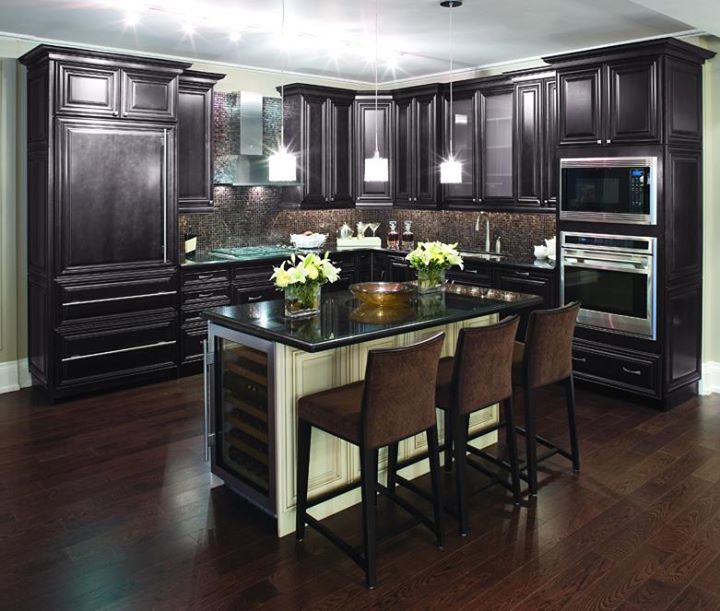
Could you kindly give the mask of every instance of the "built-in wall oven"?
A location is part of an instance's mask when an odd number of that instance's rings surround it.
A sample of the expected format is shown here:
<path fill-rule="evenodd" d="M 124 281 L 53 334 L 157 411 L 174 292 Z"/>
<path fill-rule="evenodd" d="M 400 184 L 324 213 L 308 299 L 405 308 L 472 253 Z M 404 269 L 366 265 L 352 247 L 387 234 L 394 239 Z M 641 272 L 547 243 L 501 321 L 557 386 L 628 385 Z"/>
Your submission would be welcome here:
<path fill-rule="evenodd" d="M 645 237 L 567 232 L 562 232 L 560 254 L 561 291 L 563 303 L 578 301 L 581 305 L 577 324 L 653 339 L 656 335 L 656 298 L 657 288 L 656 265 L 656 238 Z"/>
<path fill-rule="evenodd" d="M 657 157 L 614 157 L 612 158 L 566 158 L 560 160 L 560 220 L 566 220 L 653 225 L 657 223 Z"/>

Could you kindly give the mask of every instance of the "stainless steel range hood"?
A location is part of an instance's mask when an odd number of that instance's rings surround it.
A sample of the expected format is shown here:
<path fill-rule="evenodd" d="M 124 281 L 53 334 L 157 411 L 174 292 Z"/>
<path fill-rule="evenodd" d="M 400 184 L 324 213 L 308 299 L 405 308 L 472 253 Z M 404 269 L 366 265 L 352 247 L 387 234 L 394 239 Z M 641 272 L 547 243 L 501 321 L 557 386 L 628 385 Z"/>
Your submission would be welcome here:
<path fill-rule="evenodd" d="M 288 183 L 273 182 L 269 181 L 269 169 L 268 158 L 265 154 L 263 132 L 263 98 L 261 94 L 249 92 L 240 92 L 239 97 L 239 112 L 234 115 L 239 123 L 239 149 L 234 160 L 227 159 L 229 167 L 234 168 L 233 176 L 224 176 L 221 184 L 228 184 L 228 182 L 234 186 L 294 186 L 300 184 L 296 182 Z"/>

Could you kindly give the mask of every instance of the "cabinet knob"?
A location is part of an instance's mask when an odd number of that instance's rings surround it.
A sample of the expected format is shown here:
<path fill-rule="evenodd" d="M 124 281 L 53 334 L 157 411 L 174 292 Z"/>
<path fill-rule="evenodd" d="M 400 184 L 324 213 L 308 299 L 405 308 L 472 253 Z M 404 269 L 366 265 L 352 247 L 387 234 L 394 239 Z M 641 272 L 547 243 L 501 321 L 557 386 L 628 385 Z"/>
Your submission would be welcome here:
<path fill-rule="evenodd" d="M 481 198 L 477 198 L 477 200 L 475 201 L 479 202 L 483 202 L 483 199 Z"/>
<path fill-rule="evenodd" d="M 600 139 L 598 139 L 597 142 L 597 144 L 601 145 L 602 144 L 602 140 Z"/>
<path fill-rule="evenodd" d="M 549 200 L 545 199 L 547 200 L 544 200 L 544 204 L 547 205 L 549 205 L 550 201 L 549 203 Z"/>
<path fill-rule="evenodd" d="M 607 144 L 611 144 L 612 142 L 612 140 L 611 139 L 607 139 L 606 142 Z"/>

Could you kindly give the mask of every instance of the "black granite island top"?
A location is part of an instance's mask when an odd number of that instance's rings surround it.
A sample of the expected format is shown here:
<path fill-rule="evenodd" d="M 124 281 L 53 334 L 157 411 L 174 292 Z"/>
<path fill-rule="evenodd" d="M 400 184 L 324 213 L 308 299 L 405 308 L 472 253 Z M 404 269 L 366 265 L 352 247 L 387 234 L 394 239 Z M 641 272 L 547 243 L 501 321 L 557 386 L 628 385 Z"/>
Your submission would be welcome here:
<path fill-rule="evenodd" d="M 323 292 L 320 315 L 308 318 L 295 320 L 285 318 L 283 299 L 241 305 L 216 307 L 203 311 L 203 317 L 213 323 L 256 337 L 288 345 L 310 352 L 315 352 L 359 343 L 379 338 L 408 333 L 417 330 L 490 315 L 515 311 L 542 303 L 542 298 L 534 295 L 459 285 L 447 287 L 445 292 L 416 297 L 408 308 L 366 308 L 349 291 Z"/>

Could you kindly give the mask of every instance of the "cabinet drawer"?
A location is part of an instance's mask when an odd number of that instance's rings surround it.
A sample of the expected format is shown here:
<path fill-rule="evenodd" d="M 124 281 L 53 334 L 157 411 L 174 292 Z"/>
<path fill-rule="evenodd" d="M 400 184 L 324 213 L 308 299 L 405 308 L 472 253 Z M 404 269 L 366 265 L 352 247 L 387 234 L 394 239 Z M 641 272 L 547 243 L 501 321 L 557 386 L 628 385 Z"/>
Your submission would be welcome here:
<path fill-rule="evenodd" d="M 254 287 L 238 286 L 234 287 L 232 303 L 236 305 L 279 299 L 283 297 L 283 293 L 277 290 L 273 285 L 264 285 L 262 286 Z"/>
<path fill-rule="evenodd" d="M 199 327 L 183 328 L 181 332 L 181 363 L 187 363 L 201 361 L 203 360 L 203 343 L 207 338 L 207 329 L 204 325 Z"/>
<path fill-rule="evenodd" d="M 71 380 L 105 377 L 118 377 L 132 373 L 175 366 L 177 350 L 176 323 L 174 319 L 163 319 L 130 326 L 118 326 L 110 328 L 87 328 L 59 335 L 59 349 L 61 376 L 64 384 Z"/>
<path fill-rule="evenodd" d="M 619 353 L 601 348 L 593 348 L 575 345 L 573 349 L 573 369 L 579 379 L 586 379 L 600 382 L 619 388 L 626 388 L 654 395 L 658 395 L 659 377 L 659 359 L 651 355 L 629 354 Z"/>
<path fill-rule="evenodd" d="M 544 305 L 549 307 L 552 303 L 552 280 L 545 276 L 529 271 L 521 270 L 496 270 L 494 274 L 494 287 L 499 289 L 541 296 L 545 301 Z"/>
<path fill-rule="evenodd" d="M 119 95 L 120 69 L 90 67 L 63 63 L 58 66 L 57 81 L 57 112 L 62 114 L 85 115 L 111 117 L 119 116 Z"/>
<path fill-rule="evenodd" d="M 214 283 L 229 282 L 230 278 L 230 269 L 226 267 L 222 268 L 201 269 L 190 271 L 182 271 L 182 284 L 183 288 L 196 286 L 205 284 Z"/>
<path fill-rule="evenodd" d="M 122 82 L 122 111 L 123 117 L 138 119 L 155 119 L 166 120 L 175 119 L 176 115 L 177 85 L 177 79 L 176 75 L 156 74 L 145 72 L 123 71 Z"/>
<path fill-rule="evenodd" d="M 459 270 L 458 268 L 454 268 L 445 273 L 447 280 L 461 283 L 487 287 L 492 286 L 492 277 L 490 269 L 479 269 L 467 267 L 463 270 Z"/>
<path fill-rule="evenodd" d="M 109 282 L 83 282 L 75 284 L 63 284 L 59 286 L 60 314 L 60 323 L 107 316 L 128 315 L 150 310 L 175 309 L 177 301 L 176 279 L 174 274 L 169 276 L 116 280 Z"/>
<path fill-rule="evenodd" d="M 264 285 L 268 283 L 273 271 L 273 267 L 279 265 L 280 261 L 271 261 L 265 266 L 259 267 L 238 267 L 233 270 L 233 281 L 238 284 L 251 285 Z"/>
<path fill-rule="evenodd" d="M 196 289 L 190 290 L 183 289 L 181 299 L 183 307 L 190 305 L 197 305 L 207 307 L 229 304 L 231 299 L 230 285 L 222 286 L 205 285 Z"/>

